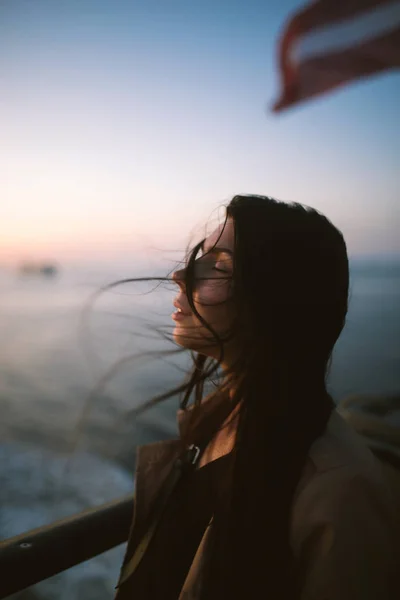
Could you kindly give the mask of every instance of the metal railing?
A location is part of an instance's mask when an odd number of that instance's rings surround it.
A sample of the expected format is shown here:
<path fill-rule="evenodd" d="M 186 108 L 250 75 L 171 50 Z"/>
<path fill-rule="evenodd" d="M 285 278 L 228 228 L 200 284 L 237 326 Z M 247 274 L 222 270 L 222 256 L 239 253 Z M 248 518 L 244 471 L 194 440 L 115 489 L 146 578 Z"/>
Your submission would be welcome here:
<path fill-rule="evenodd" d="M 94 557 L 127 541 L 133 514 L 133 499 L 130 495 L 107 504 L 83 512 L 79 514 L 0 542 L 0 598 L 3 599 L 32 585 Z"/>

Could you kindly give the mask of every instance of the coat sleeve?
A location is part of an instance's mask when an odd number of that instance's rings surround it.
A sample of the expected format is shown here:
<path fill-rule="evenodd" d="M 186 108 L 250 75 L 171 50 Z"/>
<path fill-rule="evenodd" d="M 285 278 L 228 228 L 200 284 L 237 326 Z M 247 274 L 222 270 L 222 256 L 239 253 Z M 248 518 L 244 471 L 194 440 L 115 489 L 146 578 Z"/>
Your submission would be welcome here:
<path fill-rule="evenodd" d="M 400 597 L 400 581 L 396 592 L 393 579 L 396 566 L 393 513 L 385 488 L 365 475 L 354 474 L 343 466 L 317 475 L 302 490 L 297 497 L 293 511 L 293 538 L 292 545 L 299 569 L 301 585 L 301 600 L 388 600 Z"/>

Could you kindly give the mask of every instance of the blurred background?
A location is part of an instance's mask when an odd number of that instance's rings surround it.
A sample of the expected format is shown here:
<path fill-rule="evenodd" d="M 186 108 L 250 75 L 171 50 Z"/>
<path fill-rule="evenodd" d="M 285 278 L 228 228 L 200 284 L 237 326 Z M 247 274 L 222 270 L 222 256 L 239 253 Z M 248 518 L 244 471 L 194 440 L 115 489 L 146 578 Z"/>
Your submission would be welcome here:
<path fill-rule="evenodd" d="M 400 137 L 397 130 L 400 76 L 389 72 L 275 117 L 269 110 L 277 95 L 276 40 L 286 18 L 298 5 L 298 0 L 185 2 L 181 0 L 112 1 L 100 0 L 4 0 L 0 5 L 0 415 L 0 538 L 5 538 L 133 491 L 135 445 L 175 435 L 176 398 L 133 422 L 125 417 L 129 410 L 180 380 L 187 356 L 154 361 L 138 359 L 124 365 L 87 407 L 88 395 L 107 369 L 123 357 L 165 345 L 145 328 L 148 323 L 170 327 L 174 287 L 148 284 L 127 284 L 104 293 L 95 303 L 83 328 L 82 315 L 93 293 L 103 285 L 122 278 L 166 275 L 183 255 L 191 236 L 218 214 L 218 207 L 237 193 L 256 193 L 308 204 L 324 212 L 344 233 L 351 260 L 351 295 L 348 322 L 334 356 L 329 388 L 337 401 L 354 393 L 391 393 L 400 390 L 400 225 L 399 176 Z M 22 599 L 104 599 L 112 597 L 124 548 L 119 548 L 17 595 Z"/>

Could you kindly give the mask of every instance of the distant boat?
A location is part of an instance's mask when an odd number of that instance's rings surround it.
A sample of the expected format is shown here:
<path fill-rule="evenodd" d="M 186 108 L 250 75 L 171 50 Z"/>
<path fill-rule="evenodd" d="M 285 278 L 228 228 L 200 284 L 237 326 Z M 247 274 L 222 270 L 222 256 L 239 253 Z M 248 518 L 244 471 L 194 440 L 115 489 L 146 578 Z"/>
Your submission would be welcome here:
<path fill-rule="evenodd" d="M 40 271 L 44 276 L 49 277 L 53 277 L 57 275 L 58 274 L 58 270 L 55 265 L 47 264 L 40 266 Z"/>
<path fill-rule="evenodd" d="M 28 262 L 23 262 L 19 268 L 19 273 L 23 275 L 37 275 L 46 277 L 50 278 L 54 277 L 58 275 L 59 271 L 56 265 L 51 263 L 39 263 L 39 264 Z"/>

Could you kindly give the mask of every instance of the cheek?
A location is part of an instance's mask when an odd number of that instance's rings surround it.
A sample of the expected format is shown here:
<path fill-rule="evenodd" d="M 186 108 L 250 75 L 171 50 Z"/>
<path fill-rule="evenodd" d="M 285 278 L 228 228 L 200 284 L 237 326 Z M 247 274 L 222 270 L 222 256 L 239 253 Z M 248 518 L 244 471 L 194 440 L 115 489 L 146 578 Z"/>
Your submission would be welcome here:
<path fill-rule="evenodd" d="M 214 280 L 215 281 L 207 281 L 202 283 L 195 292 L 193 297 L 196 308 L 201 316 L 205 318 L 205 320 L 211 324 L 219 324 L 226 327 L 231 316 L 231 309 L 229 299 L 231 292 L 230 282 Z"/>
<path fill-rule="evenodd" d="M 209 310 L 215 308 L 219 308 L 217 305 L 228 300 L 230 293 L 230 285 L 228 281 L 214 279 L 202 282 L 197 288 L 194 294 L 193 298 L 199 311 L 204 310 Z M 208 306 L 202 306 L 202 304 L 206 305 Z"/>

